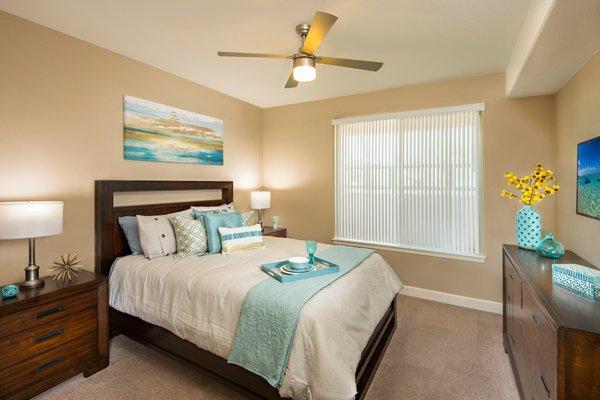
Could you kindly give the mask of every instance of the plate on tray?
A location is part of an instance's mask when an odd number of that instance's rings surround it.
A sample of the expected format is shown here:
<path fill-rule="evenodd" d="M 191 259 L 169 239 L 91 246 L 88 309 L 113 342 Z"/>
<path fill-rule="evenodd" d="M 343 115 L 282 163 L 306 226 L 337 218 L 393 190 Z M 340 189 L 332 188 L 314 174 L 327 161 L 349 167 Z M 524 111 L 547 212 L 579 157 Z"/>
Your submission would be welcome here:
<path fill-rule="evenodd" d="M 292 275 L 301 274 L 313 271 L 315 268 L 315 266 L 313 264 L 310 268 L 303 270 L 297 270 L 289 269 L 287 265 L 284 265 L 280 267 L 281 272 L 287 274 Z"/>

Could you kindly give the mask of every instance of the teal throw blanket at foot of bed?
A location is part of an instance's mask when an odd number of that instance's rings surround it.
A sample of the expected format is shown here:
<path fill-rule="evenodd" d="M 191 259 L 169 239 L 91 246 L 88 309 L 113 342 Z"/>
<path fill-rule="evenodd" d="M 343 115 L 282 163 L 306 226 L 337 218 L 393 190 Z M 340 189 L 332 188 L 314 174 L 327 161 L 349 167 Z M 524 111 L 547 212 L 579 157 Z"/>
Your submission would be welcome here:
<path fill-rule="evenodd" d="M 318 292 L 359 265 L 375 251 L 368 249 L 343 246 L 332 246 L 317 254 L 317 257 L 340 266 L 340 272 L 282 284 L 271 278 L 264 280 L 252 287 L 245 298 L 232 347 L 227 362 L 239 365 L 252 372 L 263 377 L 274 387 L 281 385 L 301 311 L 305 303 Z"/>

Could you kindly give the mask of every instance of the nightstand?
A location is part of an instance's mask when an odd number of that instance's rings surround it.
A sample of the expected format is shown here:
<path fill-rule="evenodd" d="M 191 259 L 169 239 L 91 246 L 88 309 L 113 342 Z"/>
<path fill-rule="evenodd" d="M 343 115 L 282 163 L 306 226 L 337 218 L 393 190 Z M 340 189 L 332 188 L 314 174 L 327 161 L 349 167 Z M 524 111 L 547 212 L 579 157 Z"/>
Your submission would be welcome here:
<path fill-rule="evenodd" d="M 0 305 L 0 399 L 23 399 L 32 397 L 81 372 L 87 377 L 109 365 L 108 297 L 106 277 L 86 271 L 80 271 L 78 277 L 71 281 L 59 282 L 49 277 L 42 278 L 45 282 L 43 287 L 21 291 L 15 298 L 1 300 Z"/>
<path fill-rule="evenodd" d="M 287 238 L 287 228 L 282 228 L 280 227 L 276 229 L 272 229 L 274 228 L 268 226 L 264 226 L 263 229 L 263 236 L 267 236 L 278 237 Z"/>

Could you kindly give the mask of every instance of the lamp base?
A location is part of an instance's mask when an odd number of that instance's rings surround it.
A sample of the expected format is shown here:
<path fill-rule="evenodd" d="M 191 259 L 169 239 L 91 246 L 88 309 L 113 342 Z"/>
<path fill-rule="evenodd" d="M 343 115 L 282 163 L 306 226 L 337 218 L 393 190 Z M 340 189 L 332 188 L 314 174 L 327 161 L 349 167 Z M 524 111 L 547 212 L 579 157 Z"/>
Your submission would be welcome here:
<path fill-rule="evenodd" d="M 18 283 L 19 287 L 24 290 L 36 288 L 44 286 L 44 280 L 38 278 L 38 279 L 23 281 Z"/>
<path fill-rule="evenodd" d="M 25 281 L 20 282 L 19 285 L 21 289 L 30 289 L 39 287 L 44 286 L 44 280 L 39 278 L 39 267 L 35 263 L 35 244 L 31 245 L 32 240 L 30 238 L 30 261 L 29 265 L 25 269 Z"/>

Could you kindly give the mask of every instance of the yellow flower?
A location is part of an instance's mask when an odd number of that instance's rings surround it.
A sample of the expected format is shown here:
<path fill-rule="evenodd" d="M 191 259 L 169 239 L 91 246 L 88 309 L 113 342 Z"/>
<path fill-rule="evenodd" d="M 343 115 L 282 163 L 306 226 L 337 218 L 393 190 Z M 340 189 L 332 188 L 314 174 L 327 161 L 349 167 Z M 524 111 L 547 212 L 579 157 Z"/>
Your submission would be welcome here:
<path fill-rule="evenodd" d="M 539 202 L 548 196 L 554 195 L 558 191 L 559 187 L 555 184 L 551 186 L 550 182 L 554 183 L 555 179 L 553 171 L 545 169 L 541 163 L 537 163 L 536 166 L 529 175 L 525 175 L 521 177 L 517 176 L 508 170 L 504 175 L 506 183 L 509 187 L 513 187 L 519 191 L 520 195 L 518 196 L 506 190 L 502 190 L 501 196 L 509 199 L 518 198 L 519 202 L 528 205 Z"/>

